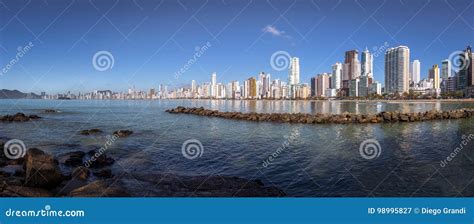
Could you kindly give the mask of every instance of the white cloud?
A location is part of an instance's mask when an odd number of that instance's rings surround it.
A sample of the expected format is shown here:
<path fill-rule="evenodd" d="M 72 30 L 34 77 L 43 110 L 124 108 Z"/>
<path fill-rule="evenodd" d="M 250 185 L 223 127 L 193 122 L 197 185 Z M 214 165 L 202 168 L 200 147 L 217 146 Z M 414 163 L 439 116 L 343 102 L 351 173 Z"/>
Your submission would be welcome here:
<path fill-rule="evenodd" d="M 285 31 L 279 30 L 274 26 L 270 25 L 268 25 L 261 30 L 265 33 L 269 33 L 274 36 L 284 37 L 288 37 L 285 35 Z"/>

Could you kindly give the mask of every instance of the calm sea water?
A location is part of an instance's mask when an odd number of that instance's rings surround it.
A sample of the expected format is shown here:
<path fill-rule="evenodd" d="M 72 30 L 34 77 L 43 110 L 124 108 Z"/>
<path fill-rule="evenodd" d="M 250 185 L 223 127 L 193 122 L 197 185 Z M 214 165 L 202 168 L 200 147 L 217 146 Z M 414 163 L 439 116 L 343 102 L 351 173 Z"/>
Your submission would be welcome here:
<path fill-rule="evenodd" d="M 184 100 L 128 101 L 58 101 L 36 100 L 0 100 L 0 115 L 17 113 L 37 114 L 45 118 L 37 121 L 22 123 L 0 123 L 0 138 L 22 139 L 28 147 L 36 147 L 57 155 L 66 152 L 80 150 L 86 151 L 102 146 L 106 140 L 106 135 L 120 129 L 129 129 L 135 132 L 130 137 L 119 140 L 113 144 L 108 153 L 118 161 L 112 166 L 115 173 L 125 172 L 136 173 L 170 172 L 182 175 L 224 175 L 263 180 L 264 184 L 277 186 L 291 196 L 474 196 L 474 141 L 469 143 L 443 168 L 439 163 L 452 153 L 454 149 L 462 144 L 463 137 L 474 133 L 473 119 L 469 119 L 389 124 L 313 125 L 247 122 L 186 115 L 167 114 L 164 110 L 178 106 L 199 106 L 226 111 L 333 113 L 351 112 L 360 113 L 373 113 L 381 111 L 424 111 L 432 109 L 445 110 L 467 107 L 474 107 L 474 103 L 432 102 L 412 102 L 404 103 L 370 102 L 234 101 Z M 204 147 L 201 157 L 191 160 L 184 157 L 181 151 L 182 144 L 189 139 L 198 139 Z M 364 159 L 359 152 L 360 143 L 368 139 L 376 139 L 381 146 L 379 158 Z M 82 136 L 77 134 L 81 129 L 101 128 L 105 134 L 97 136 Z M 43 113 L 43 109 L 58 109 L 61 113 L 48 114 Z M 274 154 L 273 162 L 264 168 L 263 161 Z"/>

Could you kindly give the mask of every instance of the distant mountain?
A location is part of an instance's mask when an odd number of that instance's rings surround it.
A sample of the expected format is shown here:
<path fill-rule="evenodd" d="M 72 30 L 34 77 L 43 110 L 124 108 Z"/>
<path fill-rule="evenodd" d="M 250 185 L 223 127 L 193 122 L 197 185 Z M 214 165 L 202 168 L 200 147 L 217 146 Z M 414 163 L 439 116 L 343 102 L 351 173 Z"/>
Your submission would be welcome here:
<path fill-rule="evenodd" d="M 4 89 L 0 90 L 0 99 L 41 99 L 41 96 L 38 95 L 33 93 L 24 93 L 17 90 L 11 90 Z"/>

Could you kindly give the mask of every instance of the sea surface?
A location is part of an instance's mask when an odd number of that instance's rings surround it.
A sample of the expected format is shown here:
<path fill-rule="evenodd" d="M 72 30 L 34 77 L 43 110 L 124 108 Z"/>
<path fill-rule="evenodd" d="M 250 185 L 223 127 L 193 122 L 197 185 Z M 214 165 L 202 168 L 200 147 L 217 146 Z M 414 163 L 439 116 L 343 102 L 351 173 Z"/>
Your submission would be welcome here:
<path fill-rule="evenodd" d="M 320 197 L 429 196 L 474 196 L 474 140 L 470 141 L 468 137 L 474 134 L 473 118 L 467 119 L 385 124 L 323 124 L 315 125 L 240 121 L 181 114 L 168 114 L 164 110 L 180 106 L 198 106 L 225 111 L 260 112 L 272 112 L 337 113 L 350 112 L 363 114 L 384 111 L 416 112 L 434 109 L 447 110 L 474 106 L 474 102 L 352 102 L 330 101 L 236 101 L 214 100 L 138 100 L 123 101 L 111 100 L 86 101 L 65 100 L 0 100 L 0 115 L 19 113 L 42 115 L 43 119 L 21 123 L 0 123 L 0 139 L 21 139 L 28 148 L 35 147 L 56 155 L 77 150 L 86 151 L 102 147 L 113 132 L 120 129 L 133 130 L 133 135 L 115 141 L 106 153 L 117 160 L 112 169 L 116 173 L 146 174 L 164 172 L 179 175 L 210 175 L 235 176 L 251 179 L 259 179 L 266 185 L 279 187 L 290 196 Z M 184 156 L 182 150 L 183 143 L 191 139 L 199 141 L 202 145 L 200 156 L 190 159 Z M 360 152 L 360 144 L 367 139 L 379 142 L 374 159 Z M 79 131 L 92 128 L 100 128 L 105 133 L 95 136 L 81 136 Z M 60 113 L 45 113 L 44 109 L 57 109 Z M 453 158 L 445 164 L 441 164 L 448 156 Z M 461 148 L 454 154 L 455 148 Z"/>

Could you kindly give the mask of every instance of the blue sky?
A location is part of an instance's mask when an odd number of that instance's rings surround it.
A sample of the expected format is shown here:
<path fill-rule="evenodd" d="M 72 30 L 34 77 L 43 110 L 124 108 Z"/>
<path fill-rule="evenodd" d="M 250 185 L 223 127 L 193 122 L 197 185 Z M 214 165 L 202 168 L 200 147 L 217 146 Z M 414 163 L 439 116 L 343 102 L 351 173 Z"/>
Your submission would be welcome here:
<path fill-rule="evenodd" d="M 287 71 L 274 71 L 269 63 L 272 53 L 282 50 L 300 58 L 301 82 L 308 82 L 312 76 L 324 72 L 330 72 L 332 63 L 343 61 L 344 51 L 352 49 L 364 50 L 383 47 L 386 42 L 389 47 L 405 45 L 411 48 L 411 59 L 419 59 L 421 63 L 422 77 L 426 76 L 429 67 L 448 57 L 452 52 L 463 49 L 474 41 L 474 2 L 470 0 L 447 1 L 441 0 L 358 0 L 268 1 L 246 0 L 144 1 L 106 0 L 98 1 L 76 0 L 1 0 L 0 5 L 0 68 L 4 68 L 17 54 L 18 46 L 27 46 L 30 41 L 34 46 L 27 52 L 0 77 L 0 89 L 17 89 L 27 92 L 89 91 L 98 89 L 125 90 L 130 86 L 142 89 L 156 88 L 161 83 L 179 86 L 188 85 L 194 79 L 200 83 L 209 80 L 212 72 L 218 72 L 218 82 L 225 83 L 234 80 L 243 80 L 262 71 L 272 74 L 272 78 L 287 79 Z M 99 51 L 109 51 L 114 59 L 113 67 L 105 71 L 97 71 L 92 64 L 93 55 Z M 195 54 L 197 46 L 204 46 L 208 41 L 211 46 L 177 80 L 175 75 Z M 374 59 L 375 78 L 383 83 L 383 53 Z"/>

